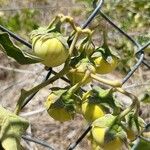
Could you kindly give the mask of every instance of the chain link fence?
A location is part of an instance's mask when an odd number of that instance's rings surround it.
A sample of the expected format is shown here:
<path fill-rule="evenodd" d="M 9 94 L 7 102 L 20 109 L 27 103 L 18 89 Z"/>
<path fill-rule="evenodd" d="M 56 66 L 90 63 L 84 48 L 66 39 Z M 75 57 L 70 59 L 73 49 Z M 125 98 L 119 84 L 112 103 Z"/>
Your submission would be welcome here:
<path fill-rule="evenodd" d="M 115 23 L 114 24 L 115 20 L 113 20 L 103 12 L 101 8 L 102 8 L 104 4 L 104 0 L 99 0 L 97 3 L 97 0 L 94 0 L 93 5 L 93 10 L 91 14 L 90 14 L 88 18 L 81 26 L 83 29 L 89 26 L 89 25 L 94 19 L 97 15 L 99 15 L 110 25 L 117 31 L 131 42 L 136 49 L 135 50 L 135 56 L 137 57 L 137 61 L 129 72 L 124 77 L 122 80 L 122 84 L 126 83 L 128 80 L 134 73 L 139 67 L 142 63 L 143 64 L 149 69 L 150 69 L 150 64 L 149 64 L 144 56 L 144 49 L 145 49 L 150 45 L 150 41 L 148 41 L 145 45 L 141 45 L 139 42 L 134 39 L 127 33 L 123 30 L 116 24 Z M 52 0 L 52 5 L 47 5 L 39 6 L 39 4 L 38 3 L 27 7 L 23 6 L 23 4 L 21 1 L 19 6 L 18 7 L 17 9 L 16 6 L 11 8 L 5 7 L 1 8 L 0 11 L 19 11 L 26 8 L 27 9 L 36 9 L 40 10 L 49 11 L 53 11 L 54 7 L 56 10 L 62 8 L 62 7 L 59 0 L 57 0 L 54 4 Z M 78 138 L 74 140 L 74 142 L 69 144 L 67 148 L 66 146 L 66 150 L 72 150 L 76 148 L 78 144 L 80 144 L 85 137 L 91 129 L 91 125 L 89 124 L 79 136 L 78 134 Z M 4 26 L 0 25 L 0 30 L 4 32 L 6 32 L 13 38 L 24 45 L 31 49 L 32 47 L 33 46 L 24 39 L 20 37 L 16 34 L 12 32 L 6 28 Z M 57 150 L 47 143 L 47 142 L 37 138 L 33 138 L 33 137 L 29 135 L 26 135 L 22 136 L 23 139 L 29 141 L 39 144 L 51 150 Z M 43 80 L 45 81 L 48 80 L 51 75 L 52 74 L 56 74 L 58 73 L 51 68 L 50 68 L 46 76 Z M 34 93 L 27 98 L 22 108 L 29 102 L 33 99 L 32 98 L 37 94 L 35 93 Z M 73 6 L 70 6 L 73 4 L 71 4 L 67 6 L 65 6 L 67 13 L 68 15 L 69 13 L 69 9 Z M 61 79 L 68 83 L 69 83 L 69 80 L 67 78 L 63 77 Z M 16 2 L 15 0 L 11 2 L 15 4 Z M 67 2 L 66 0 L 66 4 L 68 4 Z M 43 17 L 45 15 L 44 13 Z"/>

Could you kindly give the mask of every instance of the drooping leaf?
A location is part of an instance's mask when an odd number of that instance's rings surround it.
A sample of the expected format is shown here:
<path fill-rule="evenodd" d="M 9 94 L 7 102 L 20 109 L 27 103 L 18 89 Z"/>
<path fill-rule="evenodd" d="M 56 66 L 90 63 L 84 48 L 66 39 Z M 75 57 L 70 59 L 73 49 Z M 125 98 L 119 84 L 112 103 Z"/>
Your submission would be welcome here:
<path fill-rule="evenodd" d="M 37 63 L 42 61 L 41 59 L 34 55 L 23 51 L 12 42 L 8 34 L 6 33 L 0 33 L 0 45 L 2 46 L 2 50 L 10 57 L 14 58 L 18 63 L 23 64 L 32 64 Z"/>
<path fill-rule="evenodd" d="M 142 95 L 141 102 L 146 103 L 150 103 L 150 91 L 148 91 L 143 94 L 145 95 Z"/>
<path fill-rule="evenodd" d="M 133 148 L 130 150 L 149 150 L 150 148 L 150 142 L 146 141 L 142 139 L 139 140 L 138 138 L 139 141 L 135 144 L 137 145 L 133 145 Z"/>

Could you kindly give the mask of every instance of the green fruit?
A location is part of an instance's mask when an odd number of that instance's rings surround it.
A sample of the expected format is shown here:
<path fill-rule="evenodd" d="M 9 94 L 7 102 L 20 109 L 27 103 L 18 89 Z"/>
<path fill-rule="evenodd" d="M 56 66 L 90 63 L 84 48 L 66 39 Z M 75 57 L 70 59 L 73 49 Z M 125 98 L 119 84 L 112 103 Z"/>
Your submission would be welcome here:
<path fill-rule="evenodd" d="M 111 150 L 109 149 L 114 150 L 120 150 L 123 145 L 123 143 L 119 137 L 115 137 L 115 134 L 114 137 L 111 141 L 110 139 L 109 142 L 105 142 L 107 141 L 105 137 L 106 136 L 106 132 L 107 128 L 93 127 L 92 130 L 92 134 L 94 139 L 99 146 L 103 148 L 103 150 Z M 111 134 L 110 136 L 112 136 Z"/>
<path fill-rule="evenodd" d="M 123 141 L 126 141 L 126 134 L 122 128 L 122 127 L 118 125 L 118 124 L 114 122 L 116 117 L 110 114 L 108 114 L 96 120 L 92 123 L 92 128 L 91 132 L 93 139 L 97 144 L 98 146 L 104 150 L 120 150 L 122 147 L 124 143 Z"/>
<path fill-rule="evenodd" d="M 104 116 L 105 113 L 104 112 L 101 106 L 97 104 L 91 104 L 87 102 L 84 102 L 82 105 L 82 112 L 84 116 L 87 121 L 91 122 L 103 116 Z"/>
<path fill-rule="evenodd" d="M 86 55 L 89 56 L 93 53 L 95 48 L 94 47 L 90 42 L 90 45 L 87 41 L 87 43 L 81 43 L 83 42 L 79 43 L 78 49 L 80 53 L 85 52 Z"/>
<path fill-rule="evenodd" d="M 69 49 L 65 46 L 66 45 L 61 42 L 66 40 L 61 36 L 59 36 L 59 38 L 56 36 L 52 37 L 54 36 L 47 37 L 49 36 L 41 37 L 43 36 L 36 36 L 32 38 L 32 44 L 33 50 L 36 56 L 40 57 L 40 58 L 44 60 L 42 62 L 45 66 L 50 67 L 55 67 L 60 65 L 64 63 L 68 57 L 69 53 L 68 50 Z M 64 39 L 62 40 L 59 39 Z"/>
<path fill-rule="evenodd" d="M 72 68 L 76 71 L 68 73 L 67 76 L 71 82 L 72 86 L 73 85 L 79 82 L 84 78 L 86 71 L 91 71 L 89 72 L 94 73 L 96 72 L 95 68 L 92 63 L 91 64 L 88 60 L 87 62 L 86 59 L 84 59 L 80 61 Z M 91 82 L 92 79 L 89 77 L 88 77 L 85 82 L 84 84 L 86 84 L 90 82 Z"/>
<path fill-rule="evenodd" d="M 59 92 L 61 93 L 52 92 L 48 97 L 45 103 L 45 106 L 49 115 L 55 120 L 62 122 L 69 121 L 67 120 L 72 120 L 74 118 L 74 114 L 72 110 L 71 112 L 68 107 L 70 106 L 66 104 L 65 103 L 62 98 L 61 95 L 62 95 L 62 91 Z M 68 103 L 69 105 L 69 102 Z"/>
<path fill-rule="evenodd" d="M 135 115 L 134 112 L 130 112 L 129 114 L 125 116 L 126 122 L 124 128 L 125 126 L 125 130 L 127 134 L 127 138 L 132 141 L 136 139 L 144 129 L 145 125 L 145 123 L 143 119 Z"/>
<path fill-rule="evenodd" d="M 106 60 L 101 56 L 99 57 L 94 58 L 94 62 L 96 67 L 96 72 L 99 74 L 106 74 L 111 72 L 117 67 L 118 63 L 118 59 L 116 57 L 112 56 L 111 56 L 109 61 Z"/>
<path fill-rule="evenodd" d="M 127 138 L 132 141 L 136 139 L 137 135 L 133 130 L 129 129 L 126 130 L 127 136 Z"/>
<path fill-rule="evenodd" d="M 84 94 L 82 100 L 83 100 L 82 107 L 82 113 L 86 120 L 90 122 L 92 122 L 97 119 L 103 116 L 104 116 L 105 113 L 104 110 L 100 104 L 101 103 L 96 103 L 95 101 L 95 103 L 90 101 L 89 99 L 90 95 L 90 92 L 88 92 Z"/>
<path fill-rule="evenodd" d="M 58 108 L 54 109 L 50 109 L 48 110 L 48 114 L 55 120 L 62 122 L 69 121 L 67 120 L 72 120 L 72 116 L 68 111 L 63 108 Z"/>

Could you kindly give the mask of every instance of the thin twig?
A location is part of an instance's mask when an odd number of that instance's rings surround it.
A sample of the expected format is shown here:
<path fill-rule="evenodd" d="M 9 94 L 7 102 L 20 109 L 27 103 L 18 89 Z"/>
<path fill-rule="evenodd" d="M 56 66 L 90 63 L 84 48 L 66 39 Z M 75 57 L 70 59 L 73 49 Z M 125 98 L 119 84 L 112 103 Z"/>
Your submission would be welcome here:
<path fill-rule="evenodd" d="M 142 136 L 139 136 L 141 139 L 147 142 L 150 142 L 150 138 L 146 138 Z"/>
<path fill-rule="evenodd" d="M 125 85 L 124 89 L 135 88 L 137 87 L 150 85 L 150 83 L 141 83 L 143 84 L 138 84 L 126 86 Z"/>
<path fill-rule="evenodd" d="M 1 8 L 0 11 L 16 11 L 28 9 L 28 10 L 33 9 L 34 10 L 39 9 L 45 11 L 47 9 L 51 9 L 52 10 L 57 8 L 51 5 L 47 5 L 45 6 L 39 6 L 35 7 L 37 6 L 31 7 L 25 7 L 11 8 L 6 8 L 8 7 L 4 8 Z M 72 6 L 61 6 L 61 8 L 72 8 Z"/>
<path fill-rule="evenodd" d="M 4 87 L 5 88 L 1 90 L 0 93 L 1 94 L 7 90 L 13 87 L 14 86 L 25 82 L 24 78 L 23 80 L 18 81 L 16 82 L 12 82 L 12 85 L 10 82 L 9 85 Z"/>
<path fill-rule="evenodd" d="M 2 69 L 10 71 L 22 73 L 29 74 L 37 74 L 35 72 L 27 70 L 19 69 L 8 67 L 7 67 L 0 65 L 0 69 Z"/>
<path fill-rule="evenodd" d="M 48 144 L 48 143 L 40 139 L 39 139 L 25 135 L 22 135 L 22 138 L 25 140 L 39 144 L 45 147 L 49 148 L 49 150 L 57 150 L 53 148 Z"/>
<path fill-rule="evenodd" d="M 32 116 L 43 112 L 47 109 L 43 108 L 40 108 L 40 109 L 33 111 L 25 113 L 21 113 L 20 116 L 25 117 L 27 117 Z"/>
<path fill-rule="evenodd" d="M 48 6 L 44 6 L 32 7 L 25 7 L 11 8 L 1 8 L 0 11 L 15 11 L 29 9 L 27 10 L 31 9 L 35 10 L 36 9 L 41 9 L 46 10 L 44 9 L 49 9 L 56 8 L 51 6 L 52 5 L 46 5 Z"/>

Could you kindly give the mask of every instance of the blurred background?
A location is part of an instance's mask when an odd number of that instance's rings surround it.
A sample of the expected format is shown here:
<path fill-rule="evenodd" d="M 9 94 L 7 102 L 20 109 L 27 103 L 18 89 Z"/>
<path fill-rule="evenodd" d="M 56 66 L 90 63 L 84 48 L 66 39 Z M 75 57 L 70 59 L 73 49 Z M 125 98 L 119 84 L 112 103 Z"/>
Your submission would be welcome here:
<path fill-rule="evenodd" d="M 22 1 L 16 0 L 0 0 L 0 24 L 30 42 L 29 33 L 40 26 L 47 26 L 52 19 L 58 14 L 61 13 L 72 16 L 74 19 L 76 24 L 80 26 L 84 23 L 92 11 L 92 0 L 50 0 L 26 0 Z M 62 123 L 58 122 L 49 117 L 44 108 L 43 103 L 50 92 L 50 88 L 57 85 L 63 87 L 67 85 L 63 80 L 58 80 L 40 91 L 24 109 L 21 115 L 28 119 L 30 123 L 30 127 L 27 132 L 34 137 L 37 137 L 46 141 L 55 149 L 63 150 L 80 135 L 80 133 L 84 130 L 85 126 L 82 116 L 77 115 L 73 121 Z M 20 90 L 23 88 L 28 89 L 41 82 L 47 73 L 42 64 L 26 65 L 22 66 L 12 59 L 7 57 L 1 50 L 0 53 L 0 104 L 10 110 L 14 110 L 17 100 L 20 94 Z M 115 23 L 136 40 L 142 45 L 146 44 L 150 39 L 150 1 L 146 0 L 106 0 L 102 8 L 103 12 L 109 16 L 113 21 Z M 122 79 L 132 67 L 135 63 L 136 59 L 134 55 L 136 51 L 136 47 L 132 43 L 116 30 L 99 15 L 89 24 L 89 28 L 94 29 L 96 28 L 93 39 L 96 45 L 102 45 L 102 30 L 105 28 L 108 32 L 108 43 L 111 49 L 120 56 L 120 62 L 117 69 L 113 73 L 103 76 L 110 79 Z M 143 97 L 146 95 L 150 95 L 150 71 L 143 63 L 124 86 L 125 89 L 133 93 L 139 97 Z M 147 123 L 150 121 L 150 114 L 147 112 L 150 107 L 146 99 L 141 108 L 141 115 Z M 36 144 L 22 140 L 23 143 L 27 150 L 44 150 L 48 149 Z M 76 150 L 90 150 L 90 145 L 85 137 L 84 140 L 77 146 Z M 144 50 L 146 61 L 150 66 L 150 46 Z M 27 47 L 14 40 L 15 44 L 16 44 L 26 51 L 30 51 Z M 65 33 L 69 33 L 70 27 L 67 24 L 64 28 Z M 121 100 L 126 104 L 127 100 L 122 98 Z M 60 67 L 56 68 L 53 69 L 59 72 Z M 98 85 L 95 81 L 90 84 Z M 90 88 L 89 84 L 88 86 L 84 88 Z"/>

